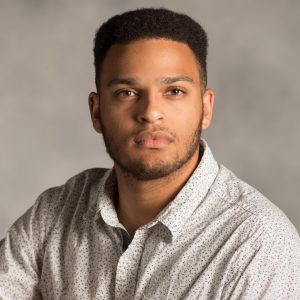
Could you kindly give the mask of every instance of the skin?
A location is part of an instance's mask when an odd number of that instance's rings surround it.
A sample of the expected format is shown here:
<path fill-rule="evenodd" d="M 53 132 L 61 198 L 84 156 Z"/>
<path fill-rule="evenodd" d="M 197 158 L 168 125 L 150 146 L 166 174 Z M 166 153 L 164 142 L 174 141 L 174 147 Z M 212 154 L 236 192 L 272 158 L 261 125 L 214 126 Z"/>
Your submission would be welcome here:
<path fill-rule="evenodd" d="M 103 133 L 111 151 L 118 159 L 113 161 L 116 174 L 118 187 L 118 199 L 116 199 L 116 207 L 119 220 L 132 237 L 138 228 L 150 222 L 176 195 L 188 180 L 199 163 L 199 144 L 197 140 L 195 145 L 195 133 L 199 133 L 199 129 L 207 129 L 211 123 L 214 99 L 214 91 L 210 89 L 202 90 L 202 82 L 197 61 L 191 49 L 184 43 L 163 39 L 149 39 L 132 42 L 125 45 L 115 44 L 108 51 L 102 66 L 98 93 L 92 92 L 89 96 L 89 107 L 94 129 L 99 133 Z M 133 175 L 123 168 L 129 165 L 137 165 L 146 174 L 145 178 Z M 135 81 L 119 81 L 114 79 L 127 79 L 129 78 Z M 173 168 L 181 160 L 183 165 Z M 163 80 L 172 77 L 174 82 Z M 194 144 L 192 153 L 187 154 Z M 156 135 L 157 131 L 164 136 Z"/>

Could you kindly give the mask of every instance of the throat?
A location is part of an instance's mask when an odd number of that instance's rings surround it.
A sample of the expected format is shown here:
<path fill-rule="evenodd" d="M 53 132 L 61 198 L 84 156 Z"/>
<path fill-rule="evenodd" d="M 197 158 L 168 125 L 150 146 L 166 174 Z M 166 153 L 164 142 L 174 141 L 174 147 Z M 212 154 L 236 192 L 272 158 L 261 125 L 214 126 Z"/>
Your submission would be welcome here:
<path fill-rule="evenodd" d="M 143 181 L 134 179 L 134 178 L 125 174 L 122 169 L 115 165 L 117 179 L 118 191 L 116 203 L 117 213 L 120 222 L 126 229 L 132 238 L 137 229 L 151 222 L 176 196 L 189 179 L 199 162 L 199 155 L 196 155 L 185 168 L 168 176 L 154 180 Z"/>

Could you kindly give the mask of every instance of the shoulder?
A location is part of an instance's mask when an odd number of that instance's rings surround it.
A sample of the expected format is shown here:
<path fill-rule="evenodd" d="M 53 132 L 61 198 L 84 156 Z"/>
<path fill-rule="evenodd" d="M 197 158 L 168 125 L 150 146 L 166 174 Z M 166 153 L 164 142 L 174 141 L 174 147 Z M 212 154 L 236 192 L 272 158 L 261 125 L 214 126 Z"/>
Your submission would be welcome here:
<path fill-rule="evenodd" d="M 239 178 L 231 171 L 222 165 L 220 165 L 219 173 L 213 185 L 213 191 L 222 201 L 224 207 L 231 208 L 237 212 L 243 213 L 254 223 L 259 225 L 264 230 L 277 235 L 281 233 L 284 234 L 288 232 L 300 239 L 296 229 L 281 209 L 274 204 L 256 189 Z"/>
<path fill-rule="evenodd" d="M 86 200 L 91 198 L 96 193 L 98 188 L 101 183 L 101 180 L 105 174 L 109 170 L 104 168 L 92 168 L 83 171 L 75 175 L 70 178 L 63 184 L 59 186 L 52 187 L 46 190 L 40 194 L 34 206 L 37 209 L 45 208 L 49 212 L 46 214 L 51 214 L 51 210 L 54 209 L 53 214 L 57 214 L 56 210 L 65 206 L 76 206 L 80 200 L 84 200 L 86 203 Z"/>
<path fill-rule="evenodd" d="M 67 196 L 71 194 L 73 195 L 86 190 L 88 188 L 92 188 L 99 183 L 99 181 L 103 178 L 104 174 L 108 171 L 108 169 L 100 168 L 92 168 L 83 171 L 71 177 L 63 184 L 59 186 L 52 187 L 46 190 L 39 195 L 38 200 L 45 202 L 49 199 L 58 198 L 58 200 L 62 200 L 71 197 L 62 197 Z"/>
<path fill-rule="evenodd" d="M 286 291 L 289 289 L 291 293 L 299 293 L 300 271 L 300 240 L 298 232 L 284 213 L 275 205 L 256 189 L 238 178 L 235 174 L 221 165 L 219 173 L 214 184 L 213 192 L 218 199 L 222 202 L 222 210 L 229 212 L 230 222 L 236 225 L 229 239 L 236 247 L 230 261 L 231 269 L 227 289 L 236 287 L 236 291 L 241 291 L 246 285 L 248 292 L 268 291 L 273 294 L 274 290 L 278 295 L 282 295 L 281 299 L 290 299 Z M 257 288 L 261 285 L 261 289 Z"/>
<path fill-rule="evenodd" d="M 40 194 L 36 201 L 11 227 L 8 232 L 5 239 L 0 242 L 0 255 L 11 257 L 11 248 L 18 256 L 12 261 L 16 265 L 22 260 L 26 261 L 26 264 L 32 261 L 36 272 L 38 272 L 39 268 L 42 264 L 44 250 L 51 235 L 60 235 L 72 225 L 82 223 L 82 216 L 89 208 L 93 199 L 97 197 L 97 192 L 101 184 L 101 180 L 108 170 L 95 168 L 83 171 L 67 180 L 63 185 L 50 188 Z"/>
<path fill-rule="evenodd" d="M 274 204 L 255 188 L 241 180 L 232 172 L 225 167 L 221 165 L 219 173 L 214 184 L 213 191 L 222 202 L 222 209 L 229 212 L 231 222 L 235 224 L 235 233 L 240 236 L 239 239 L 243 241 L 243 246 L 239 249 L 242 251 L 248 248 L 246 252 L 254 254 L 258 251 L 263 252 L 271 257 L 273 255 L 274 261 L 279 260 L 295 259 L 298 268 L 300 268 L 300 240 L 298 232 L 283 211 Z"/>
<path fill-rule="evenodd" d="M 235 245 L 239 247 L 239 254 L 248 255 L 249 259 L 258 252 L 263 253 L 272 258 L 274 262 L 284 261 L 294 263 L 300 273 L 300 240 L 299 235 L 295 227 L 281 209 L 274 204 L 256 189 L 240 179 L 232 172 L 225 167 L 221 165 L 219 173 L 212 187 L 212 191 L 214 198 L 219 199 L 220 207 L 223 217 L 225 214 L 227 221 L 227 227 L 223 228 L 224 232 L 228 229 L 230 237 L 229 240 Z"/>
<path fill-rule="evenodd" d="M 97 197 L 97 194 L 101 184 L 101 181 L 108 169 L 100 168 L 94 168 L 85 170 L 71 177 L 62 185 L 49 188 L 40 194 L 32 207 L 20 219 L 21 221 L 27 218 L 27 222 L 31 224 L 33 231 L 38 232 L 44 237 L 52 230 L 58 222 L 61 227 L 70 222 L 74 216 L 76 212 L 84 214 L 91 206 Z"/>
<path fill-rule="evenodd" d="M 77 188 L 78 187 L 82 188 L 83 187 L 92 185 L 99 182 L 104 175 L 109 169 L 103 168 L 90 168 L 92 169 L 87 169 L 78 173 L 71 177 L 63 184 L 62 185 L 50 188 L 43 192 L 43 194 L 52 193 L 50 192 L 56 189 L 61 189 L 59 190 L 65 189 L 72 190 Z"/>
<path fill-rule="evenodd" d="M 40 204 L 47 204 L 48 202 L 53 203 L 53 198 L 58 202 L 64 202 L 67 200 L 76 200 L 76 196 L 75 198 L 74 195 L 81 193 L 87 190 L 95 188 L 108 170 L 103 168 L 92 168 L 83 171 L 69 178 L 64 184 L 57 186 L 51 187 L 44 191 L 38 196 L 37 201 Z"/>

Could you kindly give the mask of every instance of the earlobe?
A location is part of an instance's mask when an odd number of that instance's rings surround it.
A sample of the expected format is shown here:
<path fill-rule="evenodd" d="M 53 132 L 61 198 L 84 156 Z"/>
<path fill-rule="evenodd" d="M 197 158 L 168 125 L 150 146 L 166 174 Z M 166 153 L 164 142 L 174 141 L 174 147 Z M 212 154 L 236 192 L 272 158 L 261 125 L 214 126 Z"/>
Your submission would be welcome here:
<path fill-rule="evenodd" d="M 100 99 L 98 94 L 94 92 L 89 93 L 88 102 L 90 113 L 91 118 L 93 126 L 96 131 L 96 132 L 100 133 L 102 132 L 100 118 Z"/>
<path fill-rule="evenodd" d="M 204 130 L 208 128 L 210 126 L 212 118 L 213 113 L 214 97 L 214 91 L 211 89 L 206 89 L 206 90 L 203 96 L 203 112 L 202 129 Z"/>

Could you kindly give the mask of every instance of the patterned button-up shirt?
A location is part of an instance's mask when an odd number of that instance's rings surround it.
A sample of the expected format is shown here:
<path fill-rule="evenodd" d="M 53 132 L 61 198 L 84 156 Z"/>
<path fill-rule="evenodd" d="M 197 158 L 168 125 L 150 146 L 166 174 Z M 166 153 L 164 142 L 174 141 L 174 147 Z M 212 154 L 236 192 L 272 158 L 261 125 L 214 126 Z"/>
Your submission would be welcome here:
<path fill-rule="evenodd" d="M 100 169 L 87 170 L 69 179 L 64 185 L 52 188 L 41 194 L 33 206 L 12 226 L 7 235 L 0 243 L 0 299 L 115 299 L 173 299 L 285 299 L 300 299 L 300 240 L 297 231 L 283 213 L 256 190 L 236 177 L 231 171 L 216 162 L 207 144 L 205 144 L 205 151 L 200 163 L 188 181 L 175 198 L 149 223 L 139 228 L 131 239 L 123 225 L 119 223 L 114 203 L 114 195 L 116 191 L 116 179 L 114 170 Z"/>

